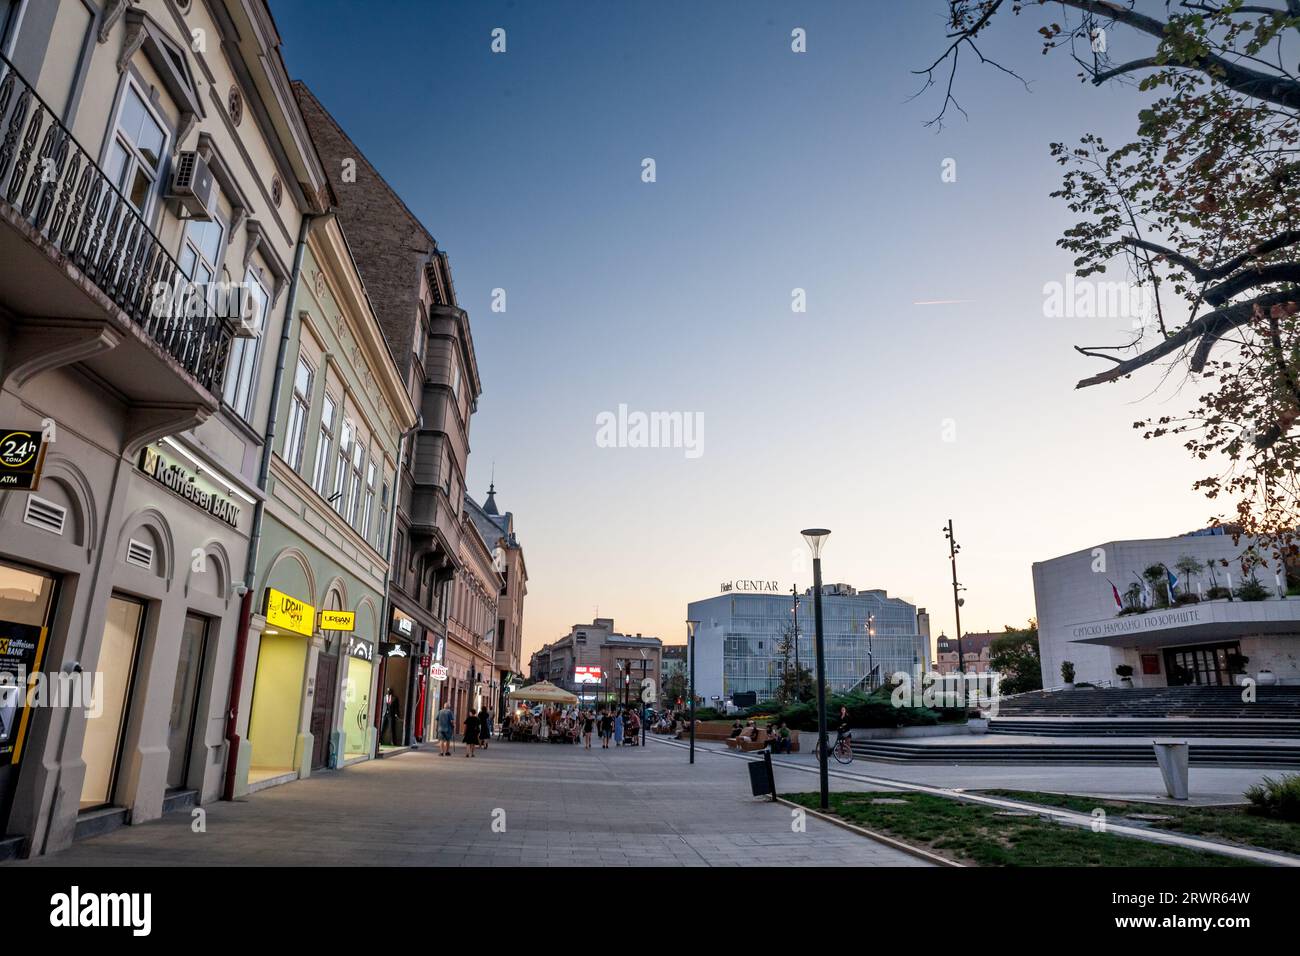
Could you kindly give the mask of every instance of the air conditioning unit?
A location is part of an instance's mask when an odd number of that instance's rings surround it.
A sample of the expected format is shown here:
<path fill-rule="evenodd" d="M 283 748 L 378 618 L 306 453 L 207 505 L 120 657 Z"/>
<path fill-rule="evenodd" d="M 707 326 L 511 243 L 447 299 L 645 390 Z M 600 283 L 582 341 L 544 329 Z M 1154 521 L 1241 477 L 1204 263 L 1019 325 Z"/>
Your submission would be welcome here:
<path fill-rule="evenodd" d="M 192 219 L 210 221 L 215 217 L 211 206 L 214 198 L 215 186 L 212 171 L 202 156 L 196 151 L 182 151 L 178 157 L 170 188 L 169 196 L 181 205 Z"/>

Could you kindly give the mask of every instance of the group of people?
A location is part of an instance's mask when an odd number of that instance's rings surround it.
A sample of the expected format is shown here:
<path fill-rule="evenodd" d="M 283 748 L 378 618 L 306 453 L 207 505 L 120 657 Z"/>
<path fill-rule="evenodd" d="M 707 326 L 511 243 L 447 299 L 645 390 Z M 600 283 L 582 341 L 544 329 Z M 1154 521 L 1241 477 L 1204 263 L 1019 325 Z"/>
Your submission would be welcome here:
<path fill-rule="evenodd" d="M 466 757 L 473 757 L 477 748 L 486 749 L 493 733 L 494 717 L 490 709 L 483 705 L 477 713 L 471 710 L 466 716 L 463 725 L 463 742 L 466 747 Z M 453 737 L 455 732 L 455 716 L 448 703 L 445 703 L 436 716 L 439 755 L 446 756 L 451 754 Z"/>
<path fill-rule="evenodd" d="M 593 734 L 601 738 L 603 748 L 608 748 L 612 740 L 615 746 L 638 744 L 642 729 L 642 718 L 637 709 L 616 707 L 597 710 L 586 710 L 573 706 L 556 708 L 546 704 L 537 713 L 522 707 L 513 715 L 507 715 L 502 722 L 501 735 L 503 739 L 530 740 L 576 744 L 581 741 L 585 749 L 591 749 Z"/>
<path fill-rule="evenodd" d="M 783 720 L 770 721 L 764 729 L 766 733 L 766 740 L 771 741 L 772 753 L 792 753 L 792 737 L 790 729 Z M 752 741 L 758 739 L 759 731 L 756 721 L 751 719 L 747 725 L 742 725 L 739 720 L 734 722 L 729 735 L 733 739 Z"/>

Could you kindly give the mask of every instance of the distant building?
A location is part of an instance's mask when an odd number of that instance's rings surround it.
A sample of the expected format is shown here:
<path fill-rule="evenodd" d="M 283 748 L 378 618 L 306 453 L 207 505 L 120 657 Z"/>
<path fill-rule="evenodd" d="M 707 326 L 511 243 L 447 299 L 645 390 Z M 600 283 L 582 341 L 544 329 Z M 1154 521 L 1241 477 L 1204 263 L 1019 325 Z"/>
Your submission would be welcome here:
<path fill-rule="evenodd" d="M 588 625 L 574 625 L 569 634 L 535 651 L 530 662 L 530 676 L 535 680 L 546 680 L 578 695 L 583 706 L 597 706 L 609 703 L 640 703 L 643 681 L 648 679 L 656 683 L 656 694 L 661 673 L 662 643 L 660 639 L 639 634 L 625 635 L 615 631 L 613 618 L 598 618 Z"/>
<path fill-rule="evenodd" d="M 814 603 L 811 587 L 800 597 L 778 594 L 729 592 L 689 604 L 687 618 L 700 621 L 696 633 L 696 691 L 704 706 L 713 706 L 731 698 L 737 692 L 755 691 L 759 701 L 774 698 L 786 668 L 802 667 L 814 672 Z M 928 655 L 922 640 L 921 625 L 928 635 L 929 620 L 918 607 L 877 589 L 860 591 L 843 583 L 823 585 L 822 596 L 826 679 L 834 693 L 875 687 L 897 671 L 912 673 L 925 666 Z M 788 639 L 797 629 L 797 642 Z"/>
<path fill-rule="evenodd" d="M 962 635 L 961 651 L 966 673 L 987 673 L 990 669 L 991 643 L 1006 632 L 968 632 Z M 956 640 L 941 634 L 936 641 L 936 654 L 934 670 L 942 675 L 957 671 L 958 644 Z"/>
<path fill-rule="evenodd" d="M 492 550 L 494 566 L 504 581 L 498 604 L 495 634 L 495 670 L 493 678 L 497 695 L 492 706 L 500 713 L 504 712 L 509 685 L 513 682 L 522 682 L 521 661 L 524 598 L 527 592 L 527 571 L 522 548 L 515 534 L 513 513 L 508 511 L 501 515 L 495 500 L 495 485 L 491 484 L 483 507 L 466 496 L 466 506 L 474 525 Z"/>
<path fill-rule="evenodd" d="M 1230 535 L 1198 532 L 1170 538 L 1111 541 L 1032 565 L 1039 633 L 1043 687 L 1062 686 L 1062 662 L 1073 662 L 1075 682 L 1123 684 L 1115 669 L 1123 664 L 1132 668 L 1131 682 L 1138 687 L 1232 684 L 1239 673 L 1265 683 L 1300 684 L 1300 597 L 1286 597 L 1288 571 L 1260 549 L 1265 562 L 1249 570 L 1252 542 L 1244 537 L 1236 544 Z M 1251 576 L 1268 594 L 1263 600 L 1228 599 Z M 1176 578 L 1173 606 L 1168 606 L 1168 579 L 1156 572 L 1154 584 L 1142 577 L 1146 569 L 1167 568 Z"/>

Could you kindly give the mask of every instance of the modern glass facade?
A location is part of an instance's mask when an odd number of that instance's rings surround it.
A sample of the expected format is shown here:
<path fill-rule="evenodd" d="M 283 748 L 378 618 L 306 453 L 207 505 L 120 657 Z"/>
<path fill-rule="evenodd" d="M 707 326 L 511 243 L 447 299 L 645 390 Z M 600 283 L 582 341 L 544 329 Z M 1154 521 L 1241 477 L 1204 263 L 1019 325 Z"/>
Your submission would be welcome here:
<path fill-rule="evenodd" d="M 759 700 L 773 697 L 785 669 L 795 667 L 796 647 L 786 640 L 795 623 L 794 597 L 783 594 L 725 594 L 689 605 L 689 617 L 700 621 L 697 654 L 709 661 L 697 674 L 700 695 L 706 698 L 728 698 L 738 692 L 755 691 Z M 850 592 L 846 589 L 822 595 L 826 678 L 833 692 L 847 691 L 886 679 L 896 671 L 913 672 L 919 645 L 916 607 L 881 591 Z M 797 629 L 797 658 L 799 665 L 815 672 L 814 639 L 814 599 L 810 593 L 798 597 Z M 715 661 L 720 663 L 720 673 L 715 673 Z"/>

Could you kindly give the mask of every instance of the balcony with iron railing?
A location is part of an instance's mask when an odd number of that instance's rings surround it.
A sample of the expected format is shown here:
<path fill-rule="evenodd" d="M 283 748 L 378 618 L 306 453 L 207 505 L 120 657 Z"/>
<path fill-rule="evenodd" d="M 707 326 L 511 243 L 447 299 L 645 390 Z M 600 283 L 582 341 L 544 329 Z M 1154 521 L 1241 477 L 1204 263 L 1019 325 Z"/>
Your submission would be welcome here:
<path fill-rule="evenodd" d="M 0 332 L 7 323 L 0 360 L 0 383 L 20 386 L 42 372 L 77 362 L 131 405 L 135 443 L 196 424 L 217 408 L 236 323 L 205 298 L 196 305 L 193 294 L 177 295 L 189 282 L 156 233 L 13 64 L 0 54 Z"/>

